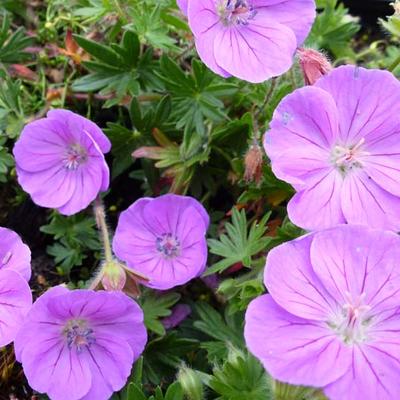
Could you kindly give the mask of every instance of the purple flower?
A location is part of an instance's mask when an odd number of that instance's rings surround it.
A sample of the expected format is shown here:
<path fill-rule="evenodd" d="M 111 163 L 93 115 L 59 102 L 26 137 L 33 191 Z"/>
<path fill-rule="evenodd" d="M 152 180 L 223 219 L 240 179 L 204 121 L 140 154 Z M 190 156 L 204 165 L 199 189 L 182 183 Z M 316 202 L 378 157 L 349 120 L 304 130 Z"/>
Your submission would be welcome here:
<path fill-rule="evenodd" d="M 14 148 L 14 154 L 16 161 L 18 180 L 24 190 L 31 195 L 34 202 L 40 206 L 58 209 L 63 215 L 72 215 L 87 207 L 93 201 L 100 191 L 107 191 L 109 184 L 109 170 L 103 154 L 109 152 L 111 143 L 96 124 L 78 115 L 66 110 L 52 110 L 47 114 L 47 118 L 40 119 L 25 126 Z"/>
<path fill-rule="evenodd" d="M 108 400 L 113 392 L 121 389 L 130 375 L 132 364 L 141 355 L 147 340 L 147 334 L 143 322 L 143 313 L 137 304 L 123 293 L 85 290 L 70 291 L 63 287 L 59 286 L 49 290 L 35 302 L 15 341 L 15 351 L 17 359 L 21 362 L 30 386 L 39 393 L 47 393 L 52 400 Z"/>
<path fill-rule="evenodd" d="M 260 359 L 270 374 L 276 379 L 293 384 L 322 387 L 330 400 L 356 399 L 371 400 L 381 400 L 397 399 L 400 392 L 400 237 L 391 232 L 372 230 L 366 227 L 344 225 L 306 236 L 273 249 L 268 255 L 265 273 L 265 283 L 270 294 L 254 299 L 246 312 L 245 337 L 249 350 Z"/>
<path fill-rule="evenodd" d="M 149 278 L 149 282 L 145 284 L 153 288 L 165 290 L 185 283 L 201 274 L 205 269 L 207 258 L 207 246 L 205 236 L 209 223 L 209 216 L 201 204 L 193 198 L 169 194 L 154 199 L 150 198 L 142 198 L 137 201 L 127 210 L 121 213 L 113 242 L 114 253 L 131 268 Z"/>
<path fill-rule="evenodd" d="M 308 34 L 315 17 L 315 5 L 314 0 L 188 0 L 188 17 L 190 27 L 194 34 L 197 50 L 201 59 L 211 70 L 224 77 L 233 76 L 255 83 L 262 82 L 272 77 L 281 75 L 291 67 L 296 48 L 301 45 Z"/>
<path fill-rule="evenodd" d="M 16 233 L 8 229 L 0 227 L 0 347 L 7 345 L 13 341 L 24 319 L 32 304 L 32 297 L 30 288 L 27 282 L 31 275 L 31 269 L 30 262 L 31 258 L 29 248 L 24 244 Z"/>
<path fill-rule="evenodd" d="M 264 145 L 274 172 L 277 176 L 293 185 L 297 192 L 288 204 L 288 213 L 291 220 L 299 226 L 308 229 L 321 229 L 344 223 L 367 225 L 371 227 L 394 230 L 400 229 L 400 92 L 400 83 L 393 75 L 385 71 L 364 69 L 351 66 L 345 66 L 336 69 L 322 78 L 313 86 L 299 89 L 285 98 L 274 113 L 270 131 L 266 133 Z"/>

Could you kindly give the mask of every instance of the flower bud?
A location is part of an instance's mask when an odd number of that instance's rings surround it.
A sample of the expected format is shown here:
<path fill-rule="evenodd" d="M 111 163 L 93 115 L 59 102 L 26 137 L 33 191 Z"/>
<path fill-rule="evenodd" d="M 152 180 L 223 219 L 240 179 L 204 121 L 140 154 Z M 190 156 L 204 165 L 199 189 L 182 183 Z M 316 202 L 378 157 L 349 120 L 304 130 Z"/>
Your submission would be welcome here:
<path fill-rule="evenodd" d="M 103 288 L 108 291 L 122 291 L 126 283 L 126 274 L 124 269 L 116 262 L 111 263 L 107 263 L 104 267 L 103 274 L 101 281 Z"/>
<path fill-rule="evenodd" d="M 306 85 L 312 85 L 320 78 L 324 75 L 330 72 L 333 68 L 329 61 L 325 55 L 313 49 L 308 49 L 300 48 L 298 51 L 300 65 L 303 72 L 304 77 Z"/>
<path fill-rule="evenodd" d="M 258 185 L 261 181 L 262 177 L 263 153 L 261 147 L 255 141 L 249 148 L 245 156 L 245 169 L 244 178 L 246 182 L 254 182 Z"/>
<path fill-rule="evenodd" d="M 178 374 L 178 380 L 188 400 L 204 400 L 204 389 L 203 384 L 197 372 L 189 367 L 182 366 Z"/>
<path fill-rule="evenodd" d="M 132 157 L 137 158 L 146 158 L 158 160 L 158 159 L 162 158 L 163 151 L 163 147 L 151 146 L 144 146 L 137 149 L 132 153 Z"/>

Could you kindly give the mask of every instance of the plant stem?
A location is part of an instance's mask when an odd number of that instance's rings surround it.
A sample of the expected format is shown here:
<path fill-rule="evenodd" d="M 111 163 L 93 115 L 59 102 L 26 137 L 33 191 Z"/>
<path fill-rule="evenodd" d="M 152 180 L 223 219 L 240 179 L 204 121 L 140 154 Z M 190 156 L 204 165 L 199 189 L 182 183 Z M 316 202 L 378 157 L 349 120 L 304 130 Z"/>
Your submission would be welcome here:
<path fill-rule="evenodd" d="M 400 63 L 400 54 L 395 60 L 389 67 L 388 70 L 391 72 L 393 72 Z"/>
<path fill-rule="evenodd" d="M 255 116 L 255 117 L 257 120 L 259 116 L 265 107 L 271 99 L 277 85 L 278 79 L 279 78 L 274 78 L 271 80 L 271 84 L 270 87 L 262 104 L 259 108 Z"/>
<path fill-rule="evenodd" d="M 111 244 L 110 240 L 109 233 L 106 221 L 106 216 L 104 206 L 100 196 L 98 196 L 94 203 L 94 212 L 101 239 L 103 245 L 105 262 L 110 264 L 113 260 L 113 254 L 111 248 Z"/>

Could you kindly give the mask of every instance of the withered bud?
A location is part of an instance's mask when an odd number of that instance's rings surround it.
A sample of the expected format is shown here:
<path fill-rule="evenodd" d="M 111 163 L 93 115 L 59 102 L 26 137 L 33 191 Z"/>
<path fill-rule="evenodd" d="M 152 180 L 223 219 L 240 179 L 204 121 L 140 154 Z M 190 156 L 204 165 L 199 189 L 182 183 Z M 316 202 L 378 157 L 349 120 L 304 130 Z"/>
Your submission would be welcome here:
<path fill-rule="evenodd" d="M 333 68 L 328 59 L 324 54 L 317 51 L 313 49 L 308 49 L 300 48 L 298 51 L 299 61 L 304 77 L 306 85 L 312 85 L 320 78 L 324 75 L 330 72 Z"/>
<path fill-rule="evenodd" d="M 245 169 L 244 178 L 247 183 L 251 182 L 255 182 L 256 184 L 260 183 L 262 178 L 263 156 L 263 152 L 261 148 L 257 143 L 253 143 L 249 148 L 245 156 Z"/>

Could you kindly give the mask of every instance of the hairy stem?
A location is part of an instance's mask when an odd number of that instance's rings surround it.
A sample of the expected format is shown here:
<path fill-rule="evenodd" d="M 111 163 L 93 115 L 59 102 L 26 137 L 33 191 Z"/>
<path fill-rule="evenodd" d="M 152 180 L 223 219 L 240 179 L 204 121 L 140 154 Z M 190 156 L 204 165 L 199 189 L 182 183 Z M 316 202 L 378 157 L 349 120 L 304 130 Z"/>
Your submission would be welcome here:
<path fill-rule="evenodd" d="M 94 212 L 96 221 L 100 236 L 103 246 L 104 252 L 104 256 L 106 263 L 111 263 L 113 260 L 113 256 L 110 239 L 109 233 L 106 221 L 106 216 L 104 206 L 100 196 L 98 196 L 94 203 Z"/>

